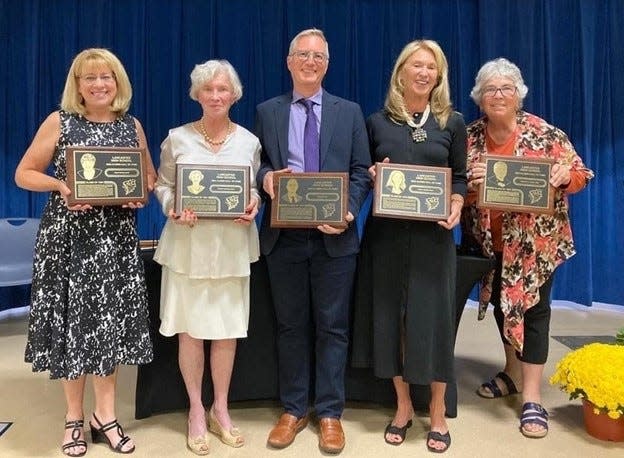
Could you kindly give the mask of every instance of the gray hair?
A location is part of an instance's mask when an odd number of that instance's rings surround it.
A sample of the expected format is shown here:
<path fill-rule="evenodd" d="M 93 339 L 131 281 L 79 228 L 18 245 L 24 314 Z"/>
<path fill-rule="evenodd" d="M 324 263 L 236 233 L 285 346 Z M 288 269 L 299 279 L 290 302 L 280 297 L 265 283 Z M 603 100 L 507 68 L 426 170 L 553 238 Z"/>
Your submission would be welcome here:
<path fill-rule="evenodd" d="M 470 94 L 471 97 L 476 104 L 480 106 L 483 94 L 484 86 L 491 78 L 498 77 L 503 77 L 512 80 L 517 90 L 519 98 L 519 108 L 521 108 L 524 100 L 528 92 L 528 88 L 524 83 L 520 69 L 515 64 L 504 58 L 498 58 L 487 62 L 480 68 L 475 79 L 475 84 Z"/>
<path fill-rule="evenodd" d="M 242 96 L 242 85 L 239 77 L 233 66 L 226 60 L 210 60 L 196 65 L 190 75 L 191 81 L 191 86 L 189 90 L 189 95 L 192 100 L 197 101 L 197 95 L 201 87 L 208 82 L 212 80 L 217 76 L 222 74 L 227 76 L 232 87 L 234 96 L 234 102 L 238 101 Z"/>
<path fill-rule="evenodd" d="M 314 28 L 310 28 L 302 31 L 297 34 L 291 41 L 289 46 L 289 50 L 288 54 L 291 55 L 295 49 L 298 41 L 302 38 L 308 36 L 316 36 L 320 38 L 325 42 L 326 51 L 326 56 L 329 61 L 329 49 L 327 40 L 322 30 Z"/>

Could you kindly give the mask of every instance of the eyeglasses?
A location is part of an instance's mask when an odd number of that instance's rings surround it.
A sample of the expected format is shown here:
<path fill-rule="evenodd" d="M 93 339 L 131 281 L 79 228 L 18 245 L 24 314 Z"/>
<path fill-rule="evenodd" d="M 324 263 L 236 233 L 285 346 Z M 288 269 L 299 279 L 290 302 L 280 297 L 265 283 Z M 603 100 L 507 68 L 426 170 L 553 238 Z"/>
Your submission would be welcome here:
<path fill-rule="evenodd" d="M 505 85 L 501 87 L 488 86 L 483 89 L 483 95 L 487 97 L 494 97 L 499 91 L 503 97 L 511 97 L 515 94 L 517 90 L 516 86 L 510 85 Z"/>
<path fill-rule="evenodd" d="M 320 64 L 324 63 L 328 59 L 327 55 L 321 52 L 303 51 L 296 51 L 290 54 L 290 55 L 294 57 L 298 60 L 302 62 L 307 61 L 311 56 L 316 64 Z"/>
<path fill-rule="evenodd" d="M 89 74 L 88 75 L 80 76 L 79 78 L 83 80 L 89 85 L 95 84 L 98 79 L 98 78 L 104 83 L 111 83 L 116 80 L 113 74 L 103 74 L 99 75 Z"/>

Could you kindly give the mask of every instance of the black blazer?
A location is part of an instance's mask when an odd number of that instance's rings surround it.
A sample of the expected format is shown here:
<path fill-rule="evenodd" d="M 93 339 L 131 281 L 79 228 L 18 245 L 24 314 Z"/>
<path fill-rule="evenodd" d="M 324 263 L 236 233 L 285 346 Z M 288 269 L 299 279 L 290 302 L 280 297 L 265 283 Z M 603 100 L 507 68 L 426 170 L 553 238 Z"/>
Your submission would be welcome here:
<path fill-rule="evenodd" d="M 350 177 L 349 188 L 349 211 L 357 218 L 360 208 L 370 189 L 370 178 L 368 172 L 370 161 L 369 144 L 364 120 L 361 109 L 358 104 L 332 95 L 323 90 L 320 136 L 320 172 L 348 172 Z M 292 91 L 264 102 L 257 106 L 255 133 L 260 140 L 262 146 L 261 165 L 257 175 L 257 182 L 261 188 L 266 172 L 286 168 L 288 164 L 288 132 Z M 324 242 L 329 255 L 334 257 L 357 253 L 360 245 L 355 224 L 350 224 L 349 228 L 339 235 L 324 235 Z M 280 229 L 270 228 L 271 201 L 268 197 L 260 231 L 261 252 L 266 255 L 271 252 L 280 234 Z"/>

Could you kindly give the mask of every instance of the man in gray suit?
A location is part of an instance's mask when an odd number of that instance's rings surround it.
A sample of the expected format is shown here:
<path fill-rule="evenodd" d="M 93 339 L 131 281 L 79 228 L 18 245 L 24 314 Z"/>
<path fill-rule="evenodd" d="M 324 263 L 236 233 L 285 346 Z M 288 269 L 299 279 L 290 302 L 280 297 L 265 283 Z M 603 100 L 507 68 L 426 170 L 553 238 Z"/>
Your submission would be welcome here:
<path fill-rule="evenodd" d="M 308 29 L 299 33 L 291 42 L 287 62 L 293 83 L 293 91 L 258 105 L 256 116 L 256 133 L 262 144 L 262 164 L 257 176 L 266 197 L 275 198 L 273 187 L 273 172 L 349 172 L 348 227 L 344 229 L 323 224 L 314 229 L 276 229 L 270 227 L 271 200 L 267 201 L 260 232 L 261 251 L 266 257 L 278 328 L 279 392 L 285 411 L 269 434 L 268 445 L 283 449 L 292 443 L 297 433 L 307 426 L 311 373 L 314 369 L 314 406 L 320 425 L 319 447 L 326 453 L 340 453 L 346 444 L 340 420 L 345 402 L 344 377 L 347 359 L 349 311 L 359 241 L 354 221 L 370 188 L 368 170 L 370 158 L 366 128 L 360 107 L 354 103 L 327 93 L 321 85 L 328 68 L 329 50 L 323 32 L 317 29 Z"/>

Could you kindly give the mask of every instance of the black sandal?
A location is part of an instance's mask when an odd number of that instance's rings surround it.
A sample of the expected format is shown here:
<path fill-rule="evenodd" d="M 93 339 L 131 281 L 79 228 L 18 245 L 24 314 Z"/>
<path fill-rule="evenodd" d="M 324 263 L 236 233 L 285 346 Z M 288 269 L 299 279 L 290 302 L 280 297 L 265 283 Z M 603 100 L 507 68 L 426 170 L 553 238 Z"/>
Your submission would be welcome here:
<path fill-rule="evenodd" d="M 494 399 L 516 394 L 519 392 L 515 384 L 509 375 L 502 371 L 501 371 L 491 380 L 482 384 L 477 391 L 477 394 L 481 397 L 488 399 Z M 496 378 L 502 381 L 507 389 L 507 393 L 505 395 L 496 383 Z M 482 391 L 485 389 L 489 390 L 489 394 L 487 391 Z"/>
<path fill-rule="evenodd" d="M 389 423 L 385 429 L 384 434 L 384 439 L 386 443 L 396 446 L 400 445 L 404 442 L 406 435 L 407 429 L 412 426 L 412 420 L 410 420 L 402 427 L 395 426 Z M 399 435 L 402 441 L 397 442 L 389 441 L 387 437 L 388 434 Z"/>
<path fill-rule="evenodd" d="M 65 430 L 72 429 L 71 437 L 72 441 L 62 444 L 62 453 L 68 456 L 73 457 L 81 457 L 85 455 L 87 451 L 87 441 L 79 439 L 84 425 L 84 420 L 73 420 L 71 421 L 65 421 Z M 84 450 L 82 452 L 78 452 L 72 453 L 68 450 L 74 447 L 84 447 Z"/>
<path fill-rule="evenodd" d="M 93 412 L 93 417 L 99 426 L 99 428 L 94 426 L 91 422 L 89 422 L 91 433 L 93 443 L 103 442 L 108 444 L 109 448 L 117 453 L 128 454 L 135 452 L 135 446 L 127 450 L 122 449 L 125 444 L 130 441 L 130 437 L 125 435 L 121 426 L 116 419 L 103 425 Z M 113 447 L 112 442 L 105 433 L 113 428 L 116 428 L 116 432 L 121 439 L 119 441 L 116 446 Z"/>
<path fill-rule="evenodd" d="M 530 438 L 544 438 L 548 433 L 548 420 L 549 414 L 539 403 L 529 402 L 523 403 L 520 428 L 523 435 Z M 537 430 L 532 430 L 525 427 L 529 424 L 531 424 L 540 426 L 541 428 Z"/>
<path fill-rule="evenodd" d="M 443 453 L 447 451 L 451 444 L 451 440 L 450 431 L 444 434 L 436 431 L 430 431 L 427 436 L 427 448 L 430 452 L 437 453 Z M 441 442 L 445 444 L 445 448 L 441 449 L 437 449 L 429 445 L 430 439 L 437 442 Z"/>

